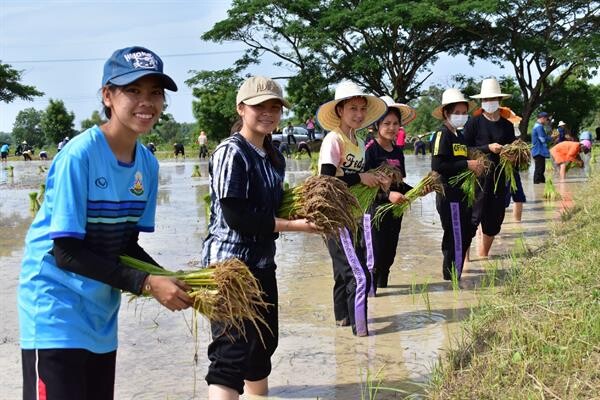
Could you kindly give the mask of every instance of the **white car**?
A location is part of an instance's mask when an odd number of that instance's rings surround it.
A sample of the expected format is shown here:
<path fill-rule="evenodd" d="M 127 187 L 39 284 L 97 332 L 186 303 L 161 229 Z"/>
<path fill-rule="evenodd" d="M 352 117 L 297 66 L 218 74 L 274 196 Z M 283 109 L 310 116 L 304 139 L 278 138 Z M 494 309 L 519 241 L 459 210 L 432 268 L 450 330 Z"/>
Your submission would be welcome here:
<path fill-rule="evenodd" d="M 293 127 L 294 131 L 294 136 L 297 142 L 308 141 L 308 132 L 306 128 L 298 126 Z M 284 133 L 280 134 L 272 134 L 272 141 L 284 142 L 288 143 L 287 142 L 287 135 L 285 131 L 287 127 L 284 128 Z M 315 139 L 323 140 L 323 132 L 321 131 L 315 130 Z"/>

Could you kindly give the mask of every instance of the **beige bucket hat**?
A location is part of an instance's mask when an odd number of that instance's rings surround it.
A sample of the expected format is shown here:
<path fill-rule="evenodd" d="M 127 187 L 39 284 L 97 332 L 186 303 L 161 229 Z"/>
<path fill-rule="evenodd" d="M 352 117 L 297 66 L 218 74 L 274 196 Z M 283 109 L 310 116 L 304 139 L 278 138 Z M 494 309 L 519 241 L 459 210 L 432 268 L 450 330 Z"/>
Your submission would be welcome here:
<path fill-rule="evenodd" d="M 498 82 L 495 78 L 489 78 L 482 81 L 480 94 L 474 95 L 469 97 L 476 99 L 493 98 L 501 98 L 505 99 L 513 96 L 510 94 L 502 93 L 500 86 Z"/>
<path fill-rule="evenodd" d="M 336 88 L 334 100 L 325 103 L 320 106 L 316 115 L 318 122 L 325 130 L 332 130 L 341 125 L 341 121 L 335 110 L 336 105 L 341 101 L 355 97 L 364 97 L 367 101 L 367 112 L 363 123 L 359 129 L 369 126 L 380 118 L 387 111 L 387 105 L 383 100 L 376 96 L 367 94 L 357 85 L 353 82 L 349 81 L 342 81 Z"/>
<path fill-rule="evenodd" d="M 455 88 L 449 88 L 444 91 L 442 95 L 442 100 L 441 105 L 436 108 L 432 111 L 432 116 L 437 119 L 442 120 L 444 119 L 442 109 L 447 105 L 457 103 L 468 103 L 468 110 L 469 114 L 476 106 L 476 104 L 474 101 L 466 99 L 460 90 Z"/>
<path fill-rule="evenodd" d="M 401 125 L 404 126 L 408 124 L 413 121 L 416 117 L 416 111 L 411 107 L 405 104 L 401 103 L 397 103 L 389 96 L 381 96 L 380 98 L 385 102 L 388 108 L 396 108 L 400 111 L 401 115 Z"/>
<path fill-rule="evenodd" d="M 272 79 L 261 76 L 254 76 L 245 80 L 239 88 L 236 98 L 236 104 L 244 103 L 250 105 L 256 105 L 271 99 L 278 99 L 285 107 L 289 109 L 290 105 L 288 101 L 284 99 L 281 87 Z"/>

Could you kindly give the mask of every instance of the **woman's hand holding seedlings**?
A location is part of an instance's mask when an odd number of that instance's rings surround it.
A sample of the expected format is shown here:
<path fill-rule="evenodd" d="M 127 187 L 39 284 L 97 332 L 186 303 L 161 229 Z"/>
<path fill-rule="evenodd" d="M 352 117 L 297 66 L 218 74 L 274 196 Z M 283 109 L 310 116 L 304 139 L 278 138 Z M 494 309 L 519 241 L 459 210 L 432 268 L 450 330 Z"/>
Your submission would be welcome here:
<path fill-rule="evenodd" d="M 144 282 L 144 291 L 152 296 L 162 305 L 172 311 L 177 311 L 185 309 L 193 305 L 193 300 L 186 292 L 191 289 L 187 284 L 173 277 L 169 277 L 156 275 L 149 275 Z"/>

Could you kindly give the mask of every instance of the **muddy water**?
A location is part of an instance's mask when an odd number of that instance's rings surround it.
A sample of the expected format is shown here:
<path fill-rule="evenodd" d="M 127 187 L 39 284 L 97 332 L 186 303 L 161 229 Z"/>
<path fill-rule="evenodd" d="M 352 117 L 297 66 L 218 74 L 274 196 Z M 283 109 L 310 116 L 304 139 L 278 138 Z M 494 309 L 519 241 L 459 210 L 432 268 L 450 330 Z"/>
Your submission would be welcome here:
<path fill-rule="evenodd" d="M 280 297 L 280 345 L 273 359 L 274 366 L 270 381 L 271 399 L 358 399 L 367 377 L 380 373 L 382 385 L 414 393 L 420 393 L 433 365 L 451 341 L 459 335 L 458 322 L 467 317 L 481 295 L 481 280 L 501 256 L 509 254 L 516 240 L 524 239 L 530 248 L 539 245 L 547 234 L 549 221 L 556 220 L 561 209 L 568 207 L 572 192 L 586 180 L 572 170 L 573 178 L 557 186 L 565 201 L 550 203 L 542 201 L 543 185 L 533 185 L 531 171 L 522 175 L 528 200 L 520 224 L 514 221 L 509 207 L 503 230 L 493 245 L 491 261 L 475 260 L 468 265 L 458 292 L 441 279 L 441 231 L 433 194 L 419 201 L 404 218 L 396 261 L 392 269 L 389 288 L 380 290 L 377 297 L 369 300 L 369 323 L 371 334 L 368 338 L 354 338 L 349 328 L 336 328 L 333 321 L 331 264 L 325 245 L 319 237 L 300 234 L 283 234 L 278 243 L 278 277 Z M 116 399 L 177 399 L 206 398 L 206 385 L 203 378 L 207 368 L 206 349 L 209 338 L 205 321 L 199 320 L 197 333 L 191 313 L 172 313 L 150 301 L 131 301 L 124 295 L 120 321 L 120 343 L 117 368 Z M 28 193 L 37 188 L 45 176 L 39 172 L 40 162 L 15 162 L 14 178 L 7 177 L 4 169 L 0 170 L 0 318 L 0 388 L 3 399 L 20 398 L 21 371 L 15 298 L 24 236 L 31 221 Z M 161 163 L 159 200 L 155 234 L 142 234 L 141 244 L 161 263 L 172 268 L 197 265 L 202 241 L 206 233 L 206 217 L 202 198 L 208 192 L 207 163 L 201 163 L 202 178 L 191 178 L 194 161 Z M 414 184 L 429 171 L 429 158 L 407 156 L 408 183 Z M 287 179 L 293 186 L 309 175 L 307 161 L 289 160 Z M 377 399 L 402 398 L 402 394 L 380 391 Z"/>

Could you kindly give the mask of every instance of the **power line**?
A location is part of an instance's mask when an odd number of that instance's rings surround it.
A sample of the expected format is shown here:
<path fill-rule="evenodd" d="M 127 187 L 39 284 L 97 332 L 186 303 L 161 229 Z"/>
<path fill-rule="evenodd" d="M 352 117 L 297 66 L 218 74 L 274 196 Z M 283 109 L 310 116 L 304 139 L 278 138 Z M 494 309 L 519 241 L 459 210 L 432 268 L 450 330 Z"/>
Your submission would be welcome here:
<path fill-rule="evenodd" d="M 31 60 L 14 60 L 2 61 L 7 64 L 30 63 L 52 63 L 77 62 L 100 61 L 105 61 L 105 58 L 75 58 L 71 59 L 53 59 Z M 178 57 L 200 56 L 228 54 L 241 53 L 246 50 L 225 50 L 223 51 L 201 52 L 191 53 L 187 53 L 171 54 L 161 55 L 161 58 Z"/>

